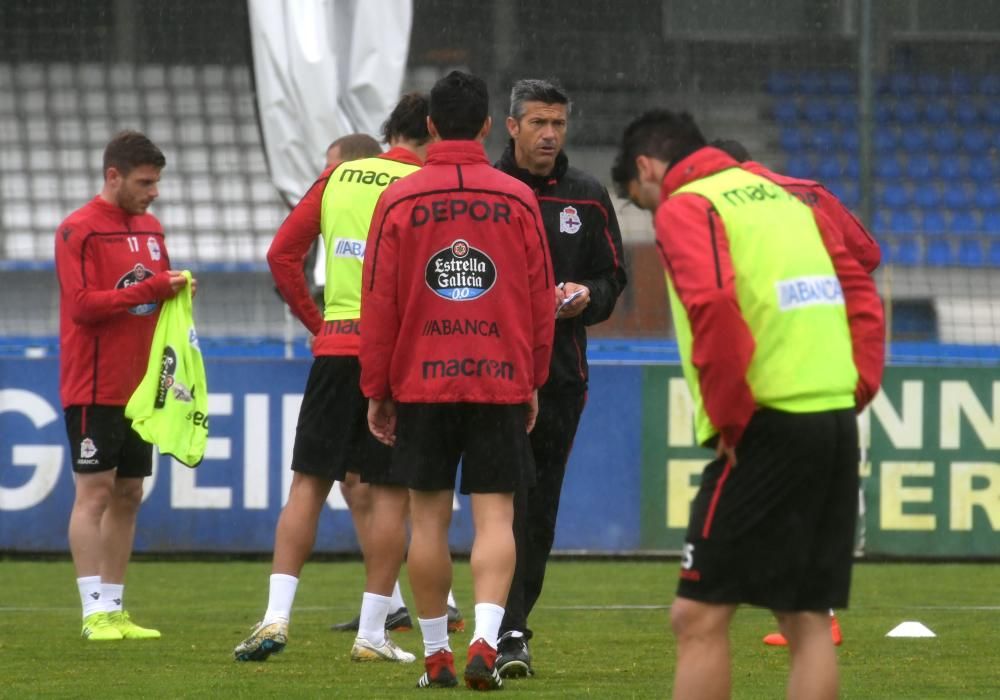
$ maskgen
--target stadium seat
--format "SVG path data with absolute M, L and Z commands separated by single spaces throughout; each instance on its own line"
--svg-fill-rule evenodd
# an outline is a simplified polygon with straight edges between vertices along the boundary
M 856 151 L 851 151 L 846 159 L 844 167 L 844 175 L 849 178 L 856 178 L 860 177 L 860 162 L 858 157 Z
M 924 128 L 914 125 L 903 128 L 900 135 L 899 144 L 903 149 L 909 153 L 922 153 L 926 151 L 929 138 L 927 132 Z
M 983 182 L 979 184 L 975 191 L 974 198 L 974 203 L 976 207 L 982 210 L 992 210 L 1000 208 L 1000 192 L 995 185 Z
M 913 203 L 925 211 L 929 209 L 935 209 L 941 205 L 941 194 L 938 190 L 937 186 L 930 182 L 922 182 L 913 189 Z
M 952 181 L 945 184 L 942 198 L 945 205 L 952 209 L 961 209 L 968 206 L 970 203 L 969 193 L 961 182 L 957 181 Z
M 84 201 L 93 196 L 98 189 L 99 183 L 98 179 L 85 175 L 65 174 L 61 176 L 62 182 L 62 192 L 64 199 L 68 199 L 72 201 Z
M 801 151 L 804 147 L 804 139 L 802 130 L 794 126 L 784 126 L 779 133 L 779 144 L 786 153 L 792 154 Z
M 844 169 L 843 165 L 839 159 L 833 155 L 826 155 L 819 159 L 816 171 L 817 178 L 822 182 L 830 181 L 841 177 Z
M 1000 237 L 1000 209 L 992 209 L 984 212 L 982 226 L 984 233 L 991 236 Z
M 931 96 L 935 96 L 943 94 L 946 90 L 947 85 L 940 75 L 932 73 L 920 73 L 916 79 L 916 91 L 920 94 Z
M 206 144 L 206 133 L 205 122 L 201 119 L 184 118 L 177 122 L 177 128 L 178 142 L 183 145 L 192 146 L 197 146 Z
M 794 126 L 798 120 L 799 112 L 797 102 L 792 98 L 776 99 L 773 105 L 772 113 L 776 122 L 781 126 Z
M 965 176 L 967 172 L 967 166 L 965 162 L 961 157 L 951 154 L 943 154 L 939 157 L 938 166 L 938 176 L 945 180 L 952 180 L 959 179 Z
M 859 132 L 853 127 L 849 127 L 839 131 L 839 147 L 841 151 L 846 152 L 848 155 L 855 156 L 860 146 L 860 139 Z
M 894 119 L 892 103 L 885 100 L 881 100 L 875 104 L 874 113 L 874 121 L 880 126 L 892 124 Z
M 959 241 L 958 257 L 957 261 L 959 265 L 969 267 L 982 267 L 986 261 L 983 250 L 982 242 L 977 238 L 966 238 Z
M 200 118 L 203 113 L 202 100 L 200 94 L 191 88 L 186 90 L 179 90 L 174 94 L 173 107 L 173 113 L 181 118 L 189 118 L 196 117 Z
M 942 154 L 948 154 L 953 152 L 958 148 L 960 141 L 960 137 L 957 131 L 951 128 L 943 128 L 933 132 L 931 136 L 931 147 L 936 151 Z
M 801 109 L 803 117 L 810 125 L 815 126 L 824 124 L 831 119 L 832 113 L 828 102 L 821 99 L 814 98 L 805 101 Z
M 895 151 L 897 143 L 897 138 L 894 130 L 888 127 L 880 126 L 874 130 L 873 139 L 873 149 L 877 154 L 884 155 Z
M 953 264 L 953 251 L 951 241 L 944 239 L 935 239 L 928 242 L 925 252 L 925 263 L 931 266 L 949 266 Z
M 997 168 L 988 154 L 979 154 L 981 155 L 971 157 L 969 163 L 969 176 L 979 183 L 991 183 L 995 181 L 997 177 Z
M 796 81 L 791 74 L 784 72 L 774 71 L 766 78 L 765 88 L 768 92 L 774 95 L 790 95 L 796 92 Z
M 814 125 L 811 132 L 805 139 L 806 145 L 814 149 L 821 154 L 829 154 L 838 150 L 838 143 L 839 139 L 837 134 L 827 126 L 823 125 Z
M 900 178 L 903 172 L 902 167 L 898 159 L 893 156 L 884 156 L 875 160 L 874 167 L 874 172 L 876 177 L 883 180 L 891 180 Z
M 923 213 L 921 224 L 921 230 L 925 235 L 932 236 L 940 236 L 946 234 L 948 230 L 946 219 L 942 213 L 936 209 L 932 209 Z
M 990 266 L 1000 268 L 1000 239 L 994 239 L 989 242 L 987 261 Z
M 833 117 L 837 123 L 843 127 L 855 125 L 858 121 L 859 117 L 858 106 L 855 100 L 851 99 L 841 99 L 833 103 Z
M 889 232 L 898 237 L 904 237 L 916 235 L 920 228 L 913 213 L 908 210 L 897 210 L 890 213 Z
M 879 202 L 881 206 L 891 210 L 903 210 L 909 207 L 911 201 L 910 194 L 905 185 L 899 182 L 889 182 L 884 185 L 879 197 Z
M 0 174 L 9 173 L 21 173 L 26 169 L 27 158 L 25 152 L 21 147 L 11 146 L 0 149 Z
M 857 91 L 856 77 L 853 73 L 845 71 L 831 71 L 827 77 L 827 81 L 828 93 L 836 95 L 854 95 Z
M 139 88 L 160 90 L 166 87 L 166 71 L 164 65 L 154 64 L 146 64 L 139 68 L 137 74 L 137 83 Z
M 804 71 L 798 75 L 798 92 L 805 95 L 825 95 L 827 92 L 827 82 L 824 74 L 818 71 Z
M 915 81 L 913 76 L 908 73 L 893 73 L 887 77 L 884 91 L 895 96 L 909 96 L 914 92 L 915 86 Z
M 907 177 L 915 181 L 924 181 L 930 179 L 934 173 L 934 165 L 930 157 L 922 153 L 910 155 L 907 162 L 906 171 Z
M 860 203 L 860 197 L 859 188 L 855 180 L 849 179 L 836 179 L 824 183 L 833 194 L 846 206 L 850 209 L 854 209 L 858 207 Z
M 980 222 L 978 216 L 974 213 L 964 209 L 959 210 L 951 210 L 949 228 L 953 234 L 965 236 L 978 234 L 982 231 Z
M 130 63 L 116 63 L 109 66 L 107 70 L 107 83 L 110 88 L 121 90 L 135 90 L 138 82 L 135 65 Z M 96 68 L 102 68 L 100 65 Z
M 219 201 L 228 204 L 236 204 L 248 201 L 247 194 L 247 187 L 245 181 L 241 178 L 227 178 L 227 179 L 219 181 L 216 189 Z M 223 171 L 217 168 L 216 171 Z
M 949 109 L 946 102 L 942 100 L 930 100 L 926 102 L 923 111 L 923 122 L 931 126 L 938 126 L 946 124 L 950 119 Z
M 60 118 L 53 124 L 53 134 L 55 138 L 55 142 L 59 144 L 64 148 L 70 148 L 78 146 L 84 140 L 85 132 L 84 122 L 80 119 L 75 117 Z
M 1000 126 L 1000 100 L 995 99 L 988 102 L 982 110 L 982 115 L 983 121 L 992 126 Z
M 167 85 L 176 90 L 194 89 L 197 85 L 196 74 L 196 67 L 189 65 L 172 65 L 167 70 Z
M 225 66 L 214 64 L 210 64 L 201 67 L 200 74 L 200 78 L 201 86 L 210 92 L 227 89 L 227 76 Z
M 917 123 L 920 115 L 916 101 L 912 99 L 899 99 L 893 107 L 893 117 L 895 122 L 905 127 Z
M 29 198 L 28 182 L 22 178 L 0 178 L 0 197 L 7 203 L 17 200 L 25 200 Z
M 243 171 L 243 158 L 241 149 L 235 146 L 225 145 L 226 141 L 217 141 L 210 139 L 213 144 L 218 144 L 211 149 L 211 164 L 213 172 L 218 173 L 237 173 Z
M 992 140 L 990 132 L 985 129 L 977 127 L 972 127 L 965 129 L 962 133 L 962 148 L 974 157 L 981 155 L 989 146 Z
M 957 123 L 965 127 L 976 125 L 979 121 L 979 111 L 975 103 L 967 99 L 956 101 L 953 113 L 954 119 Z
M 14 73 L 14 83 L 22 90 L 30 90 L 43 88 L 45 84 L 45 70 L 43 65 L 38 63 L 23 63 L 16 66 Z
M 793 177 L 806 178 L 814 176 L 814 169 L 811 157 L 803 153 L 792 153 L 787 157 L 784 167 L 784 172 Z
M 949 74 L 946 79 L 947 86 L 947 90 L 951 95 L 964 96 L 973 92 L 974 86 L 972 79 L 966 74 L 962 72 L 954 71 Z
M 978 88 L 978 93 L 983 95 L 992 96 L 1000 96 L 1000 75 L 996 74 L 987 74 L 980 77 Z
M 111 110 L 115 117 L 121 119 L 135 117 L 142 113 L 142 101 L 139 94 L 133 90 L 116 90 L 111 92 Z
M 915 266 L 920 264 L 921 258 L 921 253 L 918 239 L 912 238 L 902 238 L 889 245 L 883 247 L 884 252 L 889 254 L 886 262 L 903 266 Z

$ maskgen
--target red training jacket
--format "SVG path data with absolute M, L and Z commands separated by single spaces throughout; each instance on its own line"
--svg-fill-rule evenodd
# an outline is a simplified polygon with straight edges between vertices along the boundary
M 538 204 L 531 189 L 491 166 L 480 143 L 473 141 L 444 141 L 430 145 L 424 168 L 390 185 L 381 197 L 372 220 L 364 264 L 362 297 L 361 386 L 365 396 L 380 399 L 390 397 L 401 402 L 467 402 L 509 404 L 524 403 L 547 380 L 554 332 L 554 284 L 550 257 Z
M 330 175 L 341 163 L 337 162 L 324 171 L 282 223 L 268 250 L 267 259 L 276 287 L 292 312 L 315 338 L 312 348 L 314 356 L 345 355 L 357 355 L 359 344 L 359 324 L 349 320 L 326 322 L 310 294 L 303 268 L 304 261 L 312 244 L 321 234 L 322 202 Z M 420 166 L 420 159 L 410 150 L 400 147 L 395 147 L 378 156 Z
M 147 368 L 151 341 L 158 317 L 161 300 L 173 297 L 168 274 L 169 264 L 161 224 L 152 214 L 132 215 L 98 196 L 66 218 L 58 228 L 55 238 L 55 261 L 60 290 L 60 393 L 63 406 L 95 404 L 125 406 Z
M 772 181 L 795 196 L 809 207 L 822 212 L 840 232 L 849 251 L 869 274 L 877 268 L 881 259 L 881 253 L 878 243 L 850 211 L 827 189 L 820 182 L 788 176 L 773 172 L 757 162 L 748 161 L 740 164 L 743 169 Z
M 692 362 L 698 368 L 700 387 L 706 411 L 728 446 L 736 447 L 757 406 L 745 378 L 756 345 L 740 312 L 735 290 L 735 276 L 724 223 L 707 199 L 692 193 L 669 196 L 688 183 L 740 164 L 719 149 L 704 147 L 671 166 L 662 184 L 661 203 L 655 215 L 656 243 L 680 299 L 688 313 L 693 337 Z M 846 247 L 842 233 L 820 209 L 811 208 L 842 288 L 851 335 L 854 362 L 860 376 L 854 397 L 859 411 L 873 398 L 880 385 L 884 362 L 885 328 L 881 302 L 873 280 Z

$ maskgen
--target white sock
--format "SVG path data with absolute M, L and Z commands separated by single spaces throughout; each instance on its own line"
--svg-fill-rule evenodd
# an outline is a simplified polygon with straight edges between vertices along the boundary
M 92 614 L 104 611 L 104 605 L 101 599 L 101 588 L 102 588 L 100 576 L 89 576 L 76 579 L 80 596 L 82 607 L 82 615 L 84 619 Z
M 297 588 L 298 578 L 293 576 L 281 574 L 272 574 L 270 578 L 268 606 L 263 621 L 266 625 L 281 619 L 289 622 L 292 607 Z
M 489 603 L 476 603 L 475 608 L 475 630 L 470 644 L 476 640 L 482 638 L 495 649 L 497 645 L 499 629 L 505 612 L 503 607 Z
M 365 592 L 363 596 L 359 621 L 358 637 L 363 638 L 377 646 L 382 645 L 385 641 L 385 625 L 392 601 L 391 597 Z
M 119 612 L 123 610 L 123 596 L 124 584 L 101 583 L 101 600 L 103 603 L 105 612 Z
M 451 651 L 449 644 L 447 626 L 447 614 L 438 618 L 426 619 L 418 618 L 418 622 L 423 636 L 425 657 L 428 657 L 441 650 Z
M 447 602 L 447 605 L 454 608 L 458 607 L 453 594 L 453 590 L 449 590 Z
M 391 597 L 391 601 L 390 612 L 394 612 L 397 610 L 406 606 L 405 602 L 402 596 L 398 579 L 397 578 Z

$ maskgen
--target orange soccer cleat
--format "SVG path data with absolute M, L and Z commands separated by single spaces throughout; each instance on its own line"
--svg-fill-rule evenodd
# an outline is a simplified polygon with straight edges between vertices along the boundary
M 837 618 L 831 613 L 830 617 L 831 623 L 831 637 L 835 646 L 840 646 L 843 641 L 842 632 Z M 764 644 L 772 646 L 787 646 L 787 639 L 779 631 L 766 635 L 763 639 Z

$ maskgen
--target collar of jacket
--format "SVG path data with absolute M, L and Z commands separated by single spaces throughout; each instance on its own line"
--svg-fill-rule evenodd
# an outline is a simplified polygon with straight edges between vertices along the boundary
M 511 138 L 497 165 L 500 170 L 522 181 L 535 191 L 539 191 L 558 182 L 565 174 L 568 168 L 568 158 L 563 150 L 558 153 L 552 171 L 546 175 L 535 175 L 518 165 L 514 153 L 514 142 Z
M 422 166 L 422 162 L 418 156 L 412 151 L 406 148 L 400 146 L 396 146 L 381 154 L 377 157 L 393 160 L 403 163 L 411 164 L 417 166 Z
M 483 145 L 479 142 L 474 140 L 442 140 L 429 145 L 427 153 L 426 165 L 439 164 L 477 164 L 482 163 L 489 164 Z
M 721 150 L 707 146 L 698 149 L 671 164 L 666 171 L 661 188 L 661 201 L 665 200 L 674 192 L 689 183 L 726 169 L 739 166 L 736 160 Z

